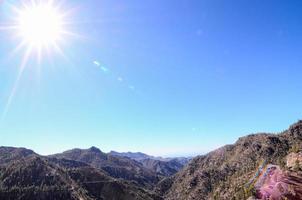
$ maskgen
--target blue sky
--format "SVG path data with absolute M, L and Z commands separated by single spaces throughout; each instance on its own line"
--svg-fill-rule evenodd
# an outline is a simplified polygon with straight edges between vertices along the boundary
M 31 55 L 18 83 L 11 103 L 7 107 L 7 102 L 16 82 L 23 52 L 11 53 L 19 42 L 8 30 L 0 30 L 0 112 L 4 114 L 0 123 L 0 145 L 13 146 L 24 146 L 42 154 L 56 153 L 74 147 L 86 148 L 94 145 L 105 151 L 142 151 L 150 154 L 168 156 L 202 154 L 225 144 L 233 143 L 239 137 L 256 132 L 279 132 L 301 118 L 302 86 L 301 76 L 302 50 L 301 1 L 259 0 L 165 0 L 120 0 L 114 1 L 104 0 L 65 1 L 62 7 L 66 10 L 74 8 L 68 18 L 68 29 L 80 36 L 67 36 L 60 45 L 65 57 L 55 52 L 47 59 L 44 55 L 40 65 Z M 7 4 L 15 1 L 0 1 L 0 24 L 6 24 L 12 14 Z

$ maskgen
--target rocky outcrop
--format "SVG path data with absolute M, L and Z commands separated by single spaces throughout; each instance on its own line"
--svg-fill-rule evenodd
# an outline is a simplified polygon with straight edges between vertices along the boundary
M 289 154 L 286 159 L 287 161 L 286 163 L 287 167 L 292 169 L 296 167 L 302 167 L 302 152 L 295 153 L 293 152 Z

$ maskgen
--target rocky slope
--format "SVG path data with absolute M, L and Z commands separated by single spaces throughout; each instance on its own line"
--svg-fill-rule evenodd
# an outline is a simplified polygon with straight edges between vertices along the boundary
M 104 171 L 94 168 L 86 163 L 71 160 L 43 157 L 34 153 L 13 159 L 15 152 L 23 151 L 25 149 L 10 148 L 12 155 L 7 152 L 7 148 L 0 148 L 1 152 L 5 151 L 6 155 L 0 157 L 0 199 L 25 200 L 39 199 L 40 200 L 56 199 L 73 200 L 104 200 L 108 199 L 123 200 L 145 200 L 160 199 L 160 198 L 148 191 L 138 187 L 129 182 L 112 178 Z M 7 157 L 11 157 L 8 161 Z
M 302 177 L 299 173 L 294 174 L 286 169 L 286 157 L 295 145 L 300 151 L 302 148 L 302 121 L 291 126 L 288 130 L 278 134 L 255 134 L 240 138 L 234 145 L 228 145 L 218 149 L 206 155 L 196 157 L 181 171 L 171 178 L 161 181 L 157 189 L 158 192 L 162 192 L 167 200 L 191 200 L 196 199 L 200 200 L 207 199 L 236 199 L 240 200 L 245 199 L 252 195 L 257 196 L 259 193 L 259 188 L 255 188 L 254 180 L 259 178 L 257 173 L 259 168 L 267 166 L 269 164 L 274 164 L 281 167 L 284 173 L 286 179 L 290 180 L 292 192 L 291 196 L 288 194 L 281 196 L 279 198 L 298 199 L 300 194 L 299 186 L 301 183 Z M 290 178 L 291 176 L 297 178 Z
M 163 178 L 160 174 L 154 172 L 146 168 L 140 163 L 136 161 L 126 157 L 121 157 L 108 154 L 104 153 L 94 146 L 89 149 L 74 149 L 67 151 L 63 152 L 63 153 L 50 156 L 50 157 L 61 158 L 72 160 L 80 161 L 88 164 L 98 169 L 101 169 L 107 172 L 111 177 L 132 181 L 138 185 L 138 186 L 143 187 L 150 189 L 159 181 Z
M 35 155 L 37 155 L 36 153 L 31 150 L 23 148 L 5 147 L 0 147 L 0 165 L 2 164 L 6 164 L 12 161 L 18 160 L 21 159 Z
M 149 169 L 155 173 L 162 174 L 160 175 L 166 176 L 170 176 L 176 173 L 181 170 L 184 166 L 183 164 L 174 159 L 168 161 L 164 161 L 151 159 L 145 159 L 140 161 L 145 168 Z

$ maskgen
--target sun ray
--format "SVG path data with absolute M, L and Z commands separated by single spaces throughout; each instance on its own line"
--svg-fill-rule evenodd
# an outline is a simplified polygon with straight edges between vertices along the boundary
M 29 58 L 32 51 L 32 46 L 29 46 L 26 51 L 22 59 L 22 60 L 18 74 L 11 92 L 9 96 L 6 104 L 4 108 L 4 110 L 1 117 L 1 121 L 3 121 L 5 118 L 9 110 L 10 106 L 12 102 L 18 87 L 20 79 L 21 79 L 22 75 L 27 63 Z
M 86 39 L 86 37 L 84 37 L 84 36 L 70 31 L 64 30 L 63 30 L 60 32 L 64 35 L 68 36 L 72 36 L 74 38 L 79 38 Z
M 55 51 L 61 55 L 65 60 L 69 62 L 69 60 L 65 54 L 64 53 L 64 52 L 57 43 L 52 43 L 52 45 Z
M 19 45 L 18 43 L 18 46 L 14 49 L 11 51 L 9 56 L 10 58 L 14 56 L 17 52 L 21 51 L 24 46 L 26 46 L 26 41 L 22 41 L 22 43 L 21 41 Z
M 11 30 L 16 29 L 19 27 L 16 25 L 7 25 L 5 26 L 0 26 L 0 30 Z
M 51 53 L 57 53 L 67 61 L 70 62 L 61 47 L 60 43 L 64 41 L 65 37 L 81 37 L 78 35 L 65 29 L 67 24 L 69 25 L 67 18 L 73 10 L 67 9 L 62 9 L 64 1 L 52 0 L 33 0 L 27 1 L 21 0 L 18 4 L 10 2 L 8 4 L 13 14 L 11 19 L 5 24 L 0 24 L 0 30 L 9 31 L 14 33 L 13 35 L 14 39 L 20 39 L 20 44 L 19 42 L 9 55 L 13 56 L 22 50 L 23 54 L 17 76 L 3 111 L 1 118 L 3 120 L 7 114 L 18 89 L 20 81 L 29 61 L 32 57 L 36 57 L 37 64 L 36 69 L 39 75 L 42 65 L 43 57 L 46 56 L 52 63 Z

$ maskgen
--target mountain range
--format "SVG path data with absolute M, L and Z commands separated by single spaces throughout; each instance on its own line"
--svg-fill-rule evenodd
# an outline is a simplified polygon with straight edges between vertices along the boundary
M 130 152 L 120 153 L 113 151 L 106 153 L 95 147 L 87 149 L 73 149 L 57 154 L 46 156 L 42 156 L 27 148 L 0 147 L 0 199 L 25 200 L 37 199 L 42 200 L 52 199 L 73 200 L 174 200 L 202 200 L 211 199 L 216 200 L 271 199 L 275 200 L 288 199 L 302 199 L 302 121 L 298 121 L 283 132 L 275 134 L 269 133 L 258 133 L 239 138 L 237 142 L 231 145 L 227 145 L 206 154 L 191 158 L 166 158 L 150 156 L 141 152 L 134 153 Z
M 186 157 L 179 157 L 169 158 L 157 157 L 151 156 L 140 152 L 132 153 L 134 152 L 121 153 L 113 151 L 109 152 L 109 154 L 114 156 L 125 157 L 135 160 L 139 162 L 146 168 L 156 173 L 160 174 L 164 176 L 170 176 L 176 173 L 186 165 L 191 159 L 192 158 Z

